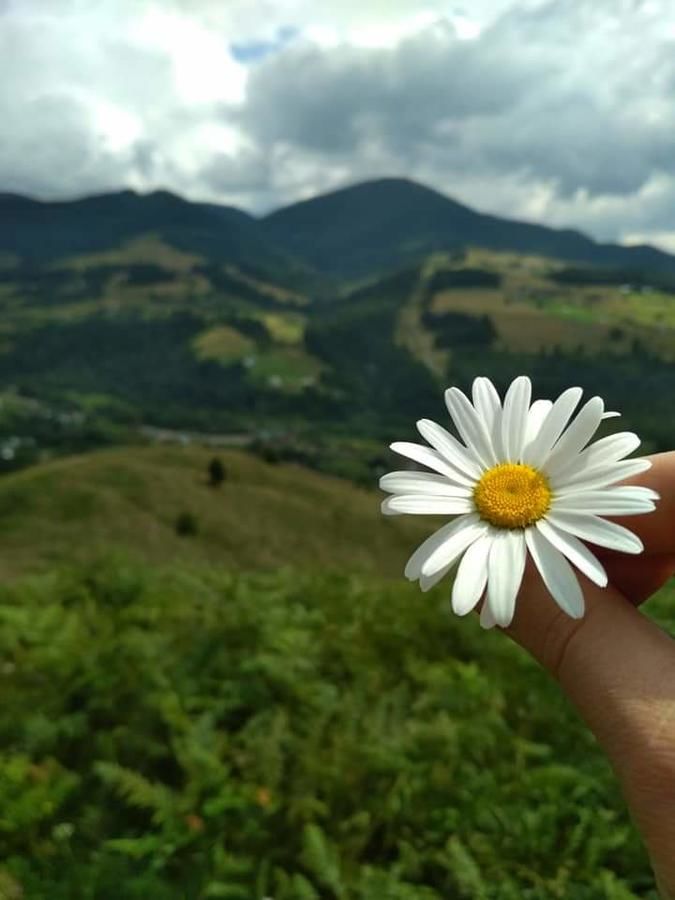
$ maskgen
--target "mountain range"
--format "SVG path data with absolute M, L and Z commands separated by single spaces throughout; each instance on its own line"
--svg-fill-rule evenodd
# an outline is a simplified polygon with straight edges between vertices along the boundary
M 129 190 L 69 201 L 45 202 L 13 194 L 0 194 L 0 249 L 27 259 L 41 260 L 101 250 L 151 231 L 181 250 L 207 255 L 212 260 L 246 264 L 296 282 L 304 276 L 359 279 L 417 262 L 430 253 L 479 247 L 491 250 L 541 256 L 598 266 L 675 274 L 675 256 L 646 245 L 630 247 L 598 243 L 578 231 L 525 223 L 480 213 L 416 182 L 400 178 L 384 178 L 351 186 L 293 204 L 259 218 L 233 207 L 188 201 L 164 190 L 142 195 Z
M 575 382 L 600 395 L 656 450 L 672 446 L 670 403 L 675 387 L 675 257 L 654 248 L 599 244 L 577 231 L 554 229 L 485 215 L 406 179 L 379 179 L 306 200 L 258 218 L 236 208 L 187 201 L 165 191 L 142 195 L 129 191 L 49 203 L 11 194 L 0 194 L 0 469 L 16 468 L 57 453 L 80 451 L 112 443 L 133 443 L 159 431 L 184 441 L 186 433 L 236 438 L 271 459 L 290 459 L 368 484 L 391 463 L 384 448 L 392 439 L 414 438 L 413 423 L 422 416 L 439 416 L 443 388 L 451 383 L 467 388 L 478 373 L 491 377 L 502 392 L 516 374 L 531 373 L 539 396 L 551 397 Z

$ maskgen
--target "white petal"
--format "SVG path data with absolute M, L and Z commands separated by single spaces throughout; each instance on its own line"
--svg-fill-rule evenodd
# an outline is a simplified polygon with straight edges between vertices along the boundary
M 397 494 L 388 497 L 382 501 L 381 508 L 382 513 L 386 515 L 411 514 L 416 515 L 458 515 L 472 512 L 474 508 L 473 502 L 466 498 L 458 498 L 438 496 L 431 496 L 423 494 Z
M 645 486 L 625 485 L 609 488 L 608 491 L 614 494 L 629 498 L 644 499 L 655 501 L 661 500 L 659 493 Z
M 548 521 L 557 528 L 600 546 L 619 551 L 632 554 L 640 553 L 643 549 L 643 545 L 640 539 L 632 532 L 622 526 L 593 515 L 552 511 L 547 514 Z
M 380 478 L 379 485 L 382 490 L 391 493 L 410 493 L 469 498 L 473 494 L 469 488 L 457 486 L 441 475 L 404 470 L 388 473 Z
M 461 474 L 451 466 L 440 454 L 426 446 L 408 442 L 395 442 L 389 446 L 392 451 L 444 475 L 452 482 L 465 486 L 470 486 L 475 483 Z
M 461 527 L 460 520 L 455 520 L 444 525 L 426 539 L 413 553 L 407 563 L 404 571 L 405 577 L 412 581 L 420 578 L 422 565 L 426 560 L 437 548 L 443 544 L 448 537 Z
M 608 411 L 603 413 L 602 420 L 610 418 L 618 417 L 622 416 L 620 415 L 622 414 L 616 411 Z
M 542 466 L 555 443 L 563 431 L 578 404 L 583 392 L 581 388 L 573 387 L 563 392 L 556 400 L 541 426 L 536 437 L 525 449 L 522 461 L 537 468 Z
M 577 538 L 573 535 L 559 530 L 546 519 L 541 519 L 536 523 L 536 527 L 549 542 L 566 556 L 568 560 L 572 563 L 593 582 L 602 588 L 608 584 L 608 577 L 602 565 L 592 552 Z
M 600 463 L 591 468 L 576 473 L 571 471 L 551 478 L 550 483 L 555 495 L 560 497 L 583 490 L 593 490 L 609 486 L 644 472 L 651 468 L 652 462 L 647 459 L 633 459 L 615 463 Z
M 467 547 L 487 531 L 488 527 L 476 514 L 461 517 L 454 523 L 457 527 L 436 550 L 431 553 L 421 567 L 421 574 L 427 576 L 433 575 L 440 569 L 450 565 L 459 558 Z
M 425 440 L 463 477 L 465 481 L 473 483 L 481 474 L 481 467 L 479 461 L 473 453 L 462 445 L 457 439 L 441 426 L 431 420 L 423 419 L 416 423 L 417 429 Z
M 596 466 L 615 462 L 627 456 L 640 446 L 641 441 L 636 434 L 629 432 L 622 432 L 600 439 L 592 444 L 577 456 L 570 457 L 568 463 L 559 465 L 555 474 L 558 479 L 564 475 L 573 475 Z
M 466 396 L 456 386 L 445 391 L 445 399 L 448 410 L 464 442 L 474 453 L 486 469 L 497 463 L 496 454 L 485 423 L 478 415 Z
M 553 404 L 551 400 L 536 400 L 530 408 L 527 419 L 526 433 L 524 447 L 530 444 L 538 434 L 542 424 Z
M 619 488 L 611 489 L 605 490 L 584 490 L 554 498 L 550 510 L 557 512 L 591 513 L 598 515 L 627 515 L 652 512 L 655 508 L 655 504 L 650 498 L 638 496 L 624 495 Z
M 480 612 L 480 626 L 487 630 L 493 628 L 496 624 L 496 620 L 490 607 L 489 598 L 486 597 Z
M 560 608 L 573 618 L 582 618 L 584 611 L 584 597 L 578 581 L 571 567 L 560 551 L 551 544 L 537 528 L 531 528 L 526 531 L 527 546 L 546 587 Z
M 474 381 L 472 387 L 472 395 L 473 403 L 479 417 L 482 418 L 491 437 L 497 460 L 503 456 L 503 450 L 501 438 L 501 431 L 502 409 L 500 397 L 492 382 L 486 377 L 477 377 Z
M 451 570 L 455 566 L 457 561 L 453 559 L 453 562 L 447 566 L 441 569 L 432 576 L 427 576 L 421 575 L 419 579 L 419 585 L 422 592 L 426 592 L 430 590 L 444 578 Z
M 640 446 L 641 440 L 634 432 L 619 432 L 600 439 L 592 444 L 582 455 L 592 461 L 592 463 L 601 458 L 604 460 L 616 461 L 625 457 L 636 450 Z
M 466 551 L 461 559 L 452 590 L 452 608 L 457 615 L 462 616 L 473 610 L 485 590 L 487 582 L 488 570 L 488 558 L 492 541 L 492 537 L 489 533 L 474 542 Z
M 475 408 L 478 414 L 486 424 L 490 430 L 501 410 L 501 402 L 497 391 L 492 382 L 486 377 L 478 377 L 474 379 L 472 387 L 472 397 Z
M 506 461 L 516 462 L 520 460 L 526 436 L 526 432 L 531 395 L 531 382 L 527 376 L 520 376 L 512 382 L 505 396 L 502 420 L 502 442 Z
M 579 454 L 596 432 L 600 424 L 604 407 L 604 403 L 600 397 L 593 397 L 583 406 L 571 424 L 558 440 L 543 467 L 546 473 L 550 474 L 565 466 L 570 458 Z
M 491 545 L 488 567 L 488 594 L 491 610 L 498 625 L 505 627 L 511 623 L 515 609 L 516 596 L 521 585 L 525 563 L 526 549 L 524 533 L 520 529 L 498 531 L 494 536 Z

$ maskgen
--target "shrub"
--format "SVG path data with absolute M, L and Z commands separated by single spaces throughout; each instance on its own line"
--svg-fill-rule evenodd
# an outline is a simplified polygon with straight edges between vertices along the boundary
M 211 487 L 216 488 L 220 487 L 227 477 L 226 469 L 221 459 L 215 456 L 210 462 L 208 468 L 208 482 Z
M 183 511 L 176 518 L 174 527 L 176 534 L 182 537 L 188 537 L 197 535 L 199 530 L 197 519 L 191 512 Z

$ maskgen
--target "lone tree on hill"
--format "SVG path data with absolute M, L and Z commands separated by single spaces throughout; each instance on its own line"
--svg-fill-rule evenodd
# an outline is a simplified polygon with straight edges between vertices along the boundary
M 218 488 L 227 478 L 227 473 L 224 465 L 220 458 L 216 457 L 210 461 L 208 468 L 209 485 L 214 488 Z

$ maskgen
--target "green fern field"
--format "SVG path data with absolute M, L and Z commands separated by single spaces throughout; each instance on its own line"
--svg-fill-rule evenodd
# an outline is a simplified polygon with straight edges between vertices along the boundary
M 232 900 L 445 900 L 449 898 L 576 898 L 589 900 L 655 897 L 647 859 L 629 819 L 606 760 L 551 681 L 501 634 L 481 632 L 475 619 L 455 619 L 448 612 L 447 586 L 423 596 L 407 584 L 348 574 L 342 566 L 311 575 L 290 567 L 264 573 L 235 574 L 200 562 L 152 567 L 118 555 L 8 582 L 0 591 L 0 858 L 0 897 L 54 900 L 225 898 Z M 663 623 L 673 625 L 671 593 L 653 604 Z

